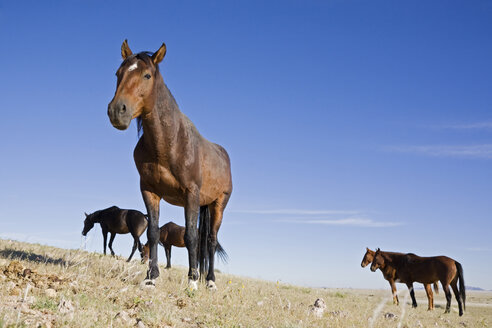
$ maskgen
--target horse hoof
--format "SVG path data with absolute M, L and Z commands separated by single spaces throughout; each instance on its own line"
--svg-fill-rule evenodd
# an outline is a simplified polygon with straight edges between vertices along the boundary
M 197 280 L 193 280 L 189 279 L 188 282 L 188 287 L 191 291 L 198 290 L 198 282 Z
M 155 288 L 155 280 L 153 279 L 146 279 L 141 283 L 141 287 L 144 288 Z
M 208 290 L 212 291 L 216 291 L 217 289 L 217 287 L 214 281 L 210 280 L 208 280 L 206 286 Z

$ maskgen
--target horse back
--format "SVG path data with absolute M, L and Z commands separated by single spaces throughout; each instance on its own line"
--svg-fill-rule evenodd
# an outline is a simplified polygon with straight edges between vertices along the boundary
M 421 257 L 413 254 L 406 257 L 405 269 L 408 271 L 410 279 L 422 283 L 432 283 L 436 281 L 449 281 L 455 277 L 457 271 L 454 259 L 445 256 Z

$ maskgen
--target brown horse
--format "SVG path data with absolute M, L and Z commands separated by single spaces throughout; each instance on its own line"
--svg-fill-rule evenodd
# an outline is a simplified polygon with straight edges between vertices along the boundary
M 167 269 L 171 268 L 171 250 L 172 246 L 179 247 L 185 247 L 185 242 L 184 238 L 185 234 L 185 227 L 178 225 L 173 222 L 168 222 L 160 228 L 160 233 L 159 244 L 164 247 L 165 250 L 167 263 L 166 268 Z M 149 258 L 149 253 L 150 251 L 149 244 L 148 242 L 143 246 L 142 257 L 142 262 L 146 262 Z M 223 260 L 227 259 L 227 255 L 223 249 L 219 242 L 217 242 L 217 255 Z
M 393 304 L 399 305 L 398 297 L 396 292 L 395 277 L 395 272 L 391 267 L 387 267 L 384 269 L 378 268 L 382 271 L 383 276 L 389 283 L 392 291 L 393 299 Z M 362 260 L 361 265 L 363 268 L 372 263 L 376 252 L 366 247 L 366 252 Z M 433 293 L 430 284 L 424 284 L 425 289 L 427 294 L 428 302 L 428 310 L 432 310 L 434 308 L 433 303 Z M 436 294 L 438 294 L 438 285 L 436 280 L 433 284 Z
M 113 257 L 115 253 L 112 248 L 112 245 L 116 234 L 125 234 L 130 233 L 134 239 L 132 251 L 127 261 L 129 262 L 134 254 L 135 250 L 138 248 L 140 253 L 143 250 L 139 238 L 147 228 L 148 222 L 145 215 L 139 211 L 128 209 L 121 209 L 116 206 L 113 206 L 106 209 L 97 211 L 91 214 L 84 213 L 86 217 L 82 234 L 84 237 L 92 229 L 95 223 L 99 223 L 101 227 L 103 236 L 103 247 L 104 253 L 106 256 L 107 233 L 112 233 L 109 242 L 109 248 Z
M 127 129 L 132 119 L 137 118 L 137 126 L 143 129 L 143 133 L 134 151 L 134 160 L 140 176 L 140 189 L 150 218 L 147 235 L 150 247 L 149 269 L 147 273 L 148 283 L 152 285 L 159 274 L 157 262 L 157 245 L 159 238 L 159 205 L 161 198 L 173 205 L 184 207 L 185 217 L 185 243 L 188 251 L 189 267 L 188 278 L 190 288 L 196 289 L 199 276 L 198 267 L 200 262 L 200 274 L 202 279 L 208 267 L 207 288 L 215 289 L 214 259 L 217 243 L 217 233 L 221 224 L 224 210 L 232 193 L 232 180 L 229 156 L 224 148 L 205 139 L 201 135 L 193 124 L 179 109 L 174 98 L 164 82 L 158 66 L 166 54 L 166 47 L 164 43 L 154 54 L 144 52 L 133 54 L 125 39 L 121 48 L 121 54 L 124 60 L 117 71 L 117 85 L 114 97 L 108 106 L 108 115 L 113 126 L 121 130 Z M 198 219 L 200 219 L 200 235 L 197 228 Z
M 449 313 L 452 295 L 449 288 L 450 284 L 457 300 L 459 309 L 459 315 L 462 316 L 465 308 L 466 294 L 462 267 L 460 263 L 446 256 L 422 257 L 410 253 L 408 254 L 383 252 L 378 248 L 374 255 L 374 258 L 371 265 L 371 270 L 373 272 L 379 268 L 383 271 L 390 270 L 394 271 L 395 281 L 404 283 L 408 286 L 414 307 L 417 306 L 413 289 L 413 282 L 418 282 L 426 284 L 430 284 L 436 281 L 440 281 L 446 296 L 447 303 L 445 313 Z

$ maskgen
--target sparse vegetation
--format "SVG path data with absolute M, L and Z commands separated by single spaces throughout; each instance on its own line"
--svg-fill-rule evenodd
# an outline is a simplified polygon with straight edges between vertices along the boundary
M 209 292 L 202 283 L 198 291 L 191 291 L 187 288 L 186 269 L 177 267 L 169 270 L 162 269 L 155 288 L 141 286 L 147 267 L 136 260 L 126 264 L 125 259 L 76 250 L 67 250 L 13 241 L 0 240 L 0 327 L 126 327 L 131 326 L 152 327 L 368 327 L 372 321 L 374 327 L 484 327 L 492 325 L 492 292 L 470 292 L 464 317 L 458 317 L 455 301 L 452 314 L 444 314 L 442 306 L 433 311 L 427 311 L 425 292 L 417 289 L 418 309 L 412 309 L 407 301 L 404 307 L 392 305 L 389 290 L 315 289 L 216 273 L 218 291 Z M 317 298 L 325 299 L 326 309 L 317 312 L 311 311 Z M 436 306 L 444 303 L 444 297 L 442 292 L 436 298 Z M 381 305 L 380 313 L 373 313 Z

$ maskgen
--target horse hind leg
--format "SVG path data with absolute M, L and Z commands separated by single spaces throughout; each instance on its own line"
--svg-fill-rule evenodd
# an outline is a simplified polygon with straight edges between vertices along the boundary
M 210 231 L 207 242 L 208 242 L 209 262 L 209 268 L 206 280 L 207 280 L 207 287 L 212 290 L 217 289 L 215 282 L 214 266 L 215 262 L 215 255 L 217 248 L 217 234 L 220 228 L 222 222 L 223 216 L 223 212 L 227 204 L 229 197 L 229 195 L 224 194 L 223 200 L 222 198 L 209 205 L 210 215 L 211 215 L 210 226 Z M 224 250 L 220 246 L 220 252 L 225 257 L 227 256 Z
M 417 307 L 417 304 L 414 291 L 413 284 L 411 283 L 407 283 L 407 286 L 409 290 L 412 301 L 412 307 L 415 308 Z
M 127 258 L 127 262 L 131 262 L 130 261 L 134 254 L 137 248 L 137 240 L 134 239 L 134 242 L 131 253 L 128 259 Z
M 111 236 L 109 241 L 109 245 L 108 245 L 111 252 L 111 255 L 114 256 L 115 254 L 115 252 L 113 250 L 112 245 L 116 235 L 116 233 L 111 233 Z
M 445 283 L 446 282 L 441 281 L 442 285 L 446 298 L 446 306 L 445 313 L 449 313 L 450 311 L 451 300 L 452 298 L 451 292 L 449 288 L 449 284 Z
M 171 267 L 171 245 L 167 245 L 164 247 L 165 249 L 166 258 L 167 262 L 166 269 L 170 269 Z
M 459 311 L 459 316 L 462 316 L 463 314 L 463 308 L 461 296 L 458 289 L 457 282 L 458 281 L 454 280 L 451 282 L 451 286 L 455 295 L 456 300 L 457 300 Z

